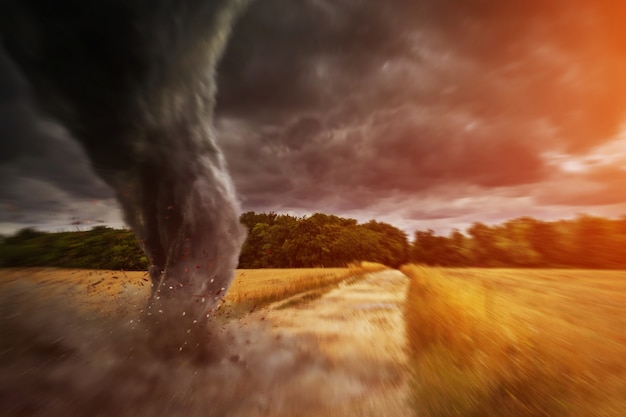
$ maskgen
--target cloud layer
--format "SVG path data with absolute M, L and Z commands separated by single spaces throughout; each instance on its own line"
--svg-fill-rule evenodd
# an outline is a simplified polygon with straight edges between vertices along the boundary
M 332 211 L 357 215 L 368 212 L 379 217 L 394 212 L 399 222 L 441 225 L 518 215 L 565 216 L 596 207 L 612 212 L 623 209 L 624 198 L 616 191 L 622 184 L 623 160 L 611 162 L 610 167 L 590 166 L 573 173 L 566 164 L 599 152 L 603 147 L 624 150 L 619 134 L 624 120 L 626 55 L 619 20 L 625 11 L 605 3 L 586 4 L 526 2 L 516 6 L 493 1 L 395 2 L 293 2 L 275 1 L 257 3 L 241 21 L 221 67 L 220 134 L 246 206 L 252 208 Z
M 409 229 L 431 227 L 442 231 L 476 221 L 496 221 L 513 216 L 564 217 L 583 211 L 612 215 L 625 211 L 626 196 L 622 198 L 626 145 L 620 132 L 624 129 L 626 96 L 626 35 L 621 28 L 626 9 L 608 2 L 523 2 L 516 5 L 490 0 L 412 2 L 404 1 L 345 0 L 337 2 L 318 0 L 265 0 L 255 2 L 239 21 L 218 72 L 219 85 L 217 123 L 218 134 L 245 209 L 299 212 L 325 211 L 365 219 L 375 217 Z M 36 134 L 24 115 L 31 111 L 24 86 L 10 87 L 6 79 L 18 79 L 5 62 L 0 71 L 5 81 L 0 90 L 3 137 L 17 138 L 0 162 L 3 175 L 0 200 L 20 206 L 20 197 L 14 197 L 17 179 L 36 177 L 66 192 L 64 201 L 106 200 L 113 195 L 97 183 L 83 162 L 70 169 L 65 163 L 78 149 L 57 138 L 54 146 L 43 147 L 49 135 Z M 34 164 L 23 160 L 36 149 L 47 149 Z

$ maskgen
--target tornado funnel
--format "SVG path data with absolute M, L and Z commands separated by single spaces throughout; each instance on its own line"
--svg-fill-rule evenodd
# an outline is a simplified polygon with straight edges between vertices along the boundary
M 200 318 L 212 309 L 229 288 L 245 234 L 239 222 L 239 206 L 222 154 L 215 141 L 212 128 L 215 88 L 214 72 L 234 20 L 242 6 L 243 1 L 199 0 L 65 0 L 51 2 L 47 0 L 4 0 L 0 6 L 0 30 L 4 51 L 22 72 L 42 110 L 60 121 L 83 146 L 95 170 L 115 191 L 128 224 L 136 234 L 151 263 L 150 274 L 153 280 L 152 312 Z

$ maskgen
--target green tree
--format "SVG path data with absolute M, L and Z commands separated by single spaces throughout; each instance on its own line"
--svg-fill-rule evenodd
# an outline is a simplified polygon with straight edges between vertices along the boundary
M 472 237 L 471 248 L 472 260 L 476 266 L 501 266 L 507 264 L 507 258 L 502 246 L 502 244 L 498 245 L 497 233 L 497 229 L 488 226 L 479 222 L 475 222 L 468 230 L 468 234 Z
M 363 228 L 375 233 L 377 237 L 377 243 L 376 248 L 371 248 L 377 252 L 370 252 L 368 259 L 393 267 L 398 267 L 408 261 L 409 257 L 410 247 L 407 236 L 403 231 L 387 223 L 371 220 L 363 225 Z

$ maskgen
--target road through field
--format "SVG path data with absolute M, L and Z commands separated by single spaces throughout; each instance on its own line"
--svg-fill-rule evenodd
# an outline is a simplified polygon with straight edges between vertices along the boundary
M 408 280 L 401 272 L 394 270 L 385 270 L 380 272 L 367 274 L 365 278 L 351 284 L 342 285 L 317 299 L 294 305 L 288 308 L 279 308 L 285 303 L 277 303 L 262 311 L 254 313 L 250 318 L 254 320 L 268 319 L 276 334 L 294 338 L 304 344 L 309 343 L 316 345 L 315 354 L 320 355 L 325 364 L 317 376 L 305 371 L 301 376 L 291 375 L 293 388 L 282 393 L 292 393 L 292 398 L 283 398 L 282 402 L 307 403 L 307 399 L 316 398 L 309 402 L 309 408 L 300 410 L 303 414 L 330 416 L 408 416 L 412 414 L 406 397 L 408 372 L 405 348 L 405 329 L 402 312 Z M 278 415 L 277 410 L 268 410 L 268 415 Z M 298 409 L 289 405 L 285 408 L 293 410 Z

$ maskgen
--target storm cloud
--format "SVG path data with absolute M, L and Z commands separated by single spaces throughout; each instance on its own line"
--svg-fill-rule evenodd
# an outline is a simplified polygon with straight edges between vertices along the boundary
M 4 54 L 0 54 L 0 221 L 6 228 L 33 226 L 43 228 L 66 227 L 74 222 L 89 223 L 109 222 L 121 226 L 121 217 L 117 211 L 114 193 L 94 172 L 84 152 L 68 132 L 52 119 L 43 116 L 34 104 L 28 85 L 13 64 Z
M 626 9 L 609 1 L 500 2 L 492 0 L 448 1 L 393 1 L 258 0 L 240 17 L 219 67 L 216 118 L 217 134 L 245 210 L 304 212 L 323 211 L 365 219 L 375 217 L 409 228 L 428 226 L 443 229 L 478 220 L 489 220 L 518 215 L 561 216 L 597 209 L 613 215 L 626 207 L 613 191 L 620 186 L 623 161 L 611 161 L 612 175 L 595 174 L 598 165 L 585 164 L 583 170 L 568 170 L 572 163 L 594 155 L 625 152 L 620 134 L 625 122 L 626 86 L 626 35 L 621 28 Z M 16 165 L 16 150 L 2 160 L 3 183 L 15 184 L 15 179 L 35 175 L 65 191 L 65 203 L 107 198 L 107 189 L 93 181 L 95 197 L 81 194 L 94 177 L 87 174 L 71 188 L 55 157 L 42 156 L 39 171 L 23 163 Z M 9 95 L 5 80 L 2 90 L 2 126 L 10 126 L 10 139 L 28 145 L 29 153 L 49 139 L 49 135 L 33 132 L 29 122 L 19 122 L 30 110 L 25 87 Z M 19 206 L 20 200 L 3 187 L 0 200 Z M 56 148 L 70 149 L 58 139 Z
M 394 209 L 381 203 L 386 200 L 415 205 L 414 214 L 439 194 L 439 212 L 462 213 L 453 200 L 471 195 L 510 196 L 512 205 L 524 193 L 534 199 L 538 189 L 563 177 L 560 167 L 551 162 L 550 152 L 578 158 L 616 140 L 624 121 L 626 55 L 619 21 L 625 11 L 605 3 L 561 2 L 527 2 L 516 4 L 491 1 L 397 2 L 310 2 L 267 1 L 256 3 L 241 20 L 221 66 L 218 117 L 222 142 L 246 206 L 300 210 L 331 210 L 356 214 L 368 207 L 379 217 Z M 518 214 L 542 212 L 521 203 Z M 465 213 L 480 218 L 480 208 L 472 207 Z M 457 190 L 453 198 L 445 194 L 451 187 Z M 434 211 L 423 218 L 441 217 Z M 553 204 L 538 197 L 536 203 Z

